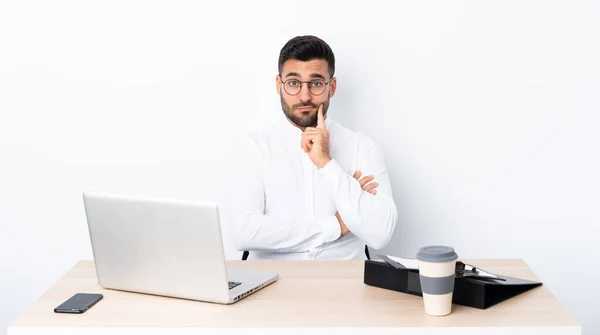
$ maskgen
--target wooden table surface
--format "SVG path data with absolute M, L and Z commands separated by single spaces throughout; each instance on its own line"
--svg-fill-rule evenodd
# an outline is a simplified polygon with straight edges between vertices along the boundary
M 545 286 L 538 287 L 484 310 L 454 304 L 451 316 L 434 317 L 424 314 L 422 297 L 369 286 L 363 283 L 364 261 L 254 261 L 227 261 L 230 267 L 261 269 L 278 272 L 280 276 L 278 281 L 232 305 L 225 305 L 103 289 L 97 283 L 93 261 L 80 261 L 10 326 L 8 335 L 37 334 L 78 334 L 82 331 L 89 333 L 133 334 L 152 333 L 176 334 L 191 333 L 245 333 L 294 334 L 305 333 L 307 328 L 327 330 L 327 333 L 361 334 L 375 331 L 379 333 L 428 334 L 581 334 L 580 325 Z M 464 261 L 492 272 L 525 279 L 540 280 L 522 260 L 476 260 Z M 85 313 L 76 315 L 54 313 L 52 309 L 77 292 L 102 293 L 105 298 Z

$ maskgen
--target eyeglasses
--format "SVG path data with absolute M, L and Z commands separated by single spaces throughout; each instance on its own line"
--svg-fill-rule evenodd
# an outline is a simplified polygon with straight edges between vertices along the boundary
M 320 95 L 325 91 L 326 87 L 331 81 L 331 79 L 327 82 L 321 79 L 315 79 L 307 82 L 305 81 L 301 81 L 297 79 L 289 79 L 285 81 L 281 81 L 284 85 L 284 89 L 286 93 L 290 95 L 294 95 L 299 94 L 301 90 L 304 83 L 308 84 L 308 89 L 311 94 L 316 96 Z

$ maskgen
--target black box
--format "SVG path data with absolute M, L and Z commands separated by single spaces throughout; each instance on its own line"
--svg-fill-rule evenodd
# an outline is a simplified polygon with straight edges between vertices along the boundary
M 542 285 L 543 283 L 499 275 L 497 275 L 507 281 L 469 277 L 456 278 L 454 287 L 453 300 L 454 304 L 462 305 L 481 309 L 485 309 L 510 298 L 534 288 Z M 418 270 L 406 269 L 398 269 L 387 263 L 382 261 L 366 260 L 364 270 L 364 283 L 368 285 L 385 289 L 421 296 L 422 294 Z

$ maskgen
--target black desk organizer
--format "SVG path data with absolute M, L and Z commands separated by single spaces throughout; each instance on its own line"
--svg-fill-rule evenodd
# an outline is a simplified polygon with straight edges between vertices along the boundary
M 533 281 L 498 275 L 500 277 L 506 279 L 506 281 L 502 281 L 491 279 L 483 279 L 471 277 L 456 278 L 452 303 L 481 309 L 485 309 L 529 290 L 542 285 L 542 283 Z M 387 263 L 382 261 L 366 260 L 364 268 L 364 284 L 372 286 L 420 296 L 422 296 L 418 270 L 406 269 L 398 269 Z

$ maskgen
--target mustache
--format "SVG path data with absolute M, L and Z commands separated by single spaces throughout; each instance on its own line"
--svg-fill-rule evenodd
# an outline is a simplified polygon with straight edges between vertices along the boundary
M 298 103 L 300 104 L 296 104 L 291 107 L 294 109 L 301 107 L 311 107 L 316 108 L 318 107 L 314 104 L 310 103 Z

